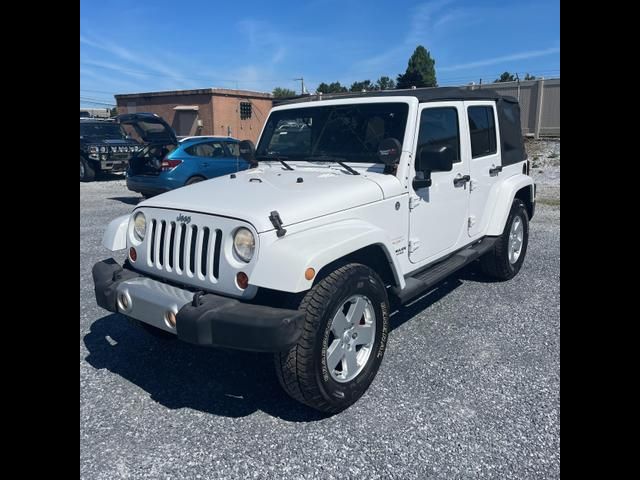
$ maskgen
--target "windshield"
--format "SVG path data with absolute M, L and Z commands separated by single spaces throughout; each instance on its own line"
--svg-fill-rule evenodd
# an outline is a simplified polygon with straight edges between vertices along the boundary
M 124 135 L 119 125 L 112 123 L 80 123 L 80 136 L 87 137 L 97 137 L 111 139 L 123 139 Z
M 408 112 L 408 103 L 368 103 L 359 104 L 308 107 L 277 111 L 273 112 L 269 117 L 256 152 L 257 157 L 272 156 L 282 156 L 290 160 L 322 160 L 322 157 L 336 157 L 348 162 L 376 163 L 380 161 L 377 156 L 378 148 L 381 141 L 387 138 L 396 138 L 402 145 Z

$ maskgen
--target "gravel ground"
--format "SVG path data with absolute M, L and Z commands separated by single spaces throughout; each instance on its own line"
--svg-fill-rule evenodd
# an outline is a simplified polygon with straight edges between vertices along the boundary
M 529 250 L 521 273 L 510 282 L 492 283 L 474 273 L 472 267 L 462 271 L 433 292 L 392 316 L 392 331 L 383 364 L 374 383 L 362 399 L 344 413 L 325 418 L 292 401 L 280 389 L 268 355 L 214 350 L 171 341 L 159 341 L 120 317 L 96 307 L 90 270 L 93 263 L 110 255 L 100 244 L 107 221 L 130 211 L 140 198 L 127 190 L 122 179 L 81 185 L 80 254 L 80 471 L 82 479 L 177 478 L 397 479 L 454 478 L 538 479 L 559 477 L 559 207 L 540 204 L 531 225 Z
M 537 192 L 538 202 L 553 206 L 559 206 L 560 200 L 560 139 L 552 139 L 550 140 L 526 140 L 525 145 L 531 164 L 531 173 L 537 185 Z

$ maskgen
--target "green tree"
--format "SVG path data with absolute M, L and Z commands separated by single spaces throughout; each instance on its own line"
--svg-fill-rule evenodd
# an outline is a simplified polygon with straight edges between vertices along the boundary
M 341 85 L 340 82 L 332 82 L 330 85 L 323 82 L 317 87 L 316 92 L 325 94 L 332 93 L 338 93 L 347 92 L 347 88 Z
M 368 80 L 354 82 L 351 86 L 350 89 L 351 92 L 359 92 L 363 90 L 369 91 L 376 90 L 378 89 L 376 84 L 367 79 Z
M 387 76 L 381 76 L 377 81 L 376 83 L 377 89 L 382 90 L 388 90 L 393 89 L 397 86 L 394 80 Z
M 407 68 L 404 74 L 399 74 L 397 78 L 397 88 L 400 89 L 415 87 L 437 87 L 435 67 L 435 61 L 431 56 L 429 51 L 421 45 L 418 45 L 409 60 Z
M 272 93 L 274 97 L 274 98 L 278 98 L 291 97 L 296 96 L 296 92 L 293 90 L 285 88 L 279 87 L 275 87 L 277 88 L 274 88 Z
M 499 78 L 494 81 L 494 83 L 496 83 L 511 82 L 516 80 L 515 76 L 508 72 L 505 72 L 501 74 Z
M 110 117 L 114 117 L 118 115 L 117 109 L 118 108 L 114 107 L 110 109 Z
M 526 73 L 524 79 L 525 80 L 535 80 L 536 78 L 535 76 L 531 75 L 528 73 Z

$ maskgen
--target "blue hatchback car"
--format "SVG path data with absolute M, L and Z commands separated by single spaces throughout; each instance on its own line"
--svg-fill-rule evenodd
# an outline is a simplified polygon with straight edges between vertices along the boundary
M 145 145 L 129 162 L 126 179 L 127 188 L 148 197 L 197 182 L 247 169 L 251 165 L 239 156 L 238 140 L 230 137 L 219 137 L 213 136 L 191 137 L 178 141 L 172 128 L 158 115 L 147 113 L 138 113 L 118 116 L 119 123 L 134 136 L 139 138 Z

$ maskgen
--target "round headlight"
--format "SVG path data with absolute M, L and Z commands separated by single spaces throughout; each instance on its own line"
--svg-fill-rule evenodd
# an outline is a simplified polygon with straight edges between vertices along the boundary
M 106 153 L 107 151 L 107 150 L 106 146 L 102 146 L 101 148 L 100 146 L 100 152 L 102 153 Z
M 134 224 L 133 227 L 134 234 L 137 239 L 141 241 L 144 239 L 146 232 L 146 218 L 142 212 L 137 212 L 134 216 L 133 220 Z
M 253 235 L 248 229 L 244 228 L 239 228 L 236 232 L 234 236 L 234 250 L 237 255 L 244 261 L 248 263 L 252 258 L 254 253 L 255 247 L 255 240 Z

